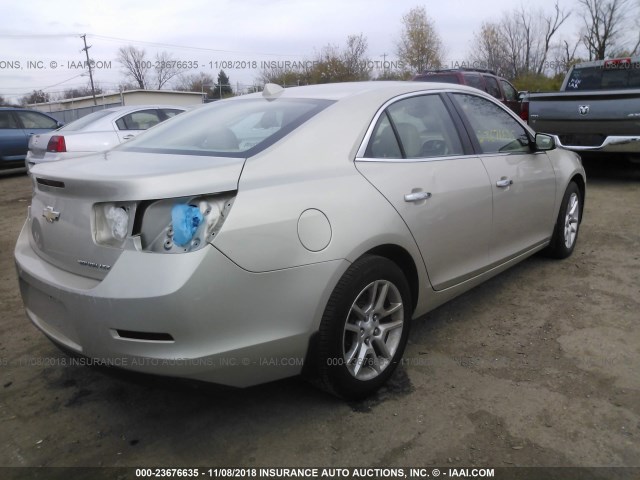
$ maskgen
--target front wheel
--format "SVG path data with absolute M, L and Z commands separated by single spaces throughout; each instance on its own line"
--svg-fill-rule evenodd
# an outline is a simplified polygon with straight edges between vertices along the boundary
M 332 393 L 347 399 L 361 399 L 373 393 L 384 384 L 393 373 L 404 351 L 408 336 L 411 316 L 411 300 L 407 280 L 397 265 L 384 257 L 368 255 L 358 260 L 347 270 L 332 293 L 321 321 L 318 343 L 318 372 L 323 387 Z
M 569 257 L 573 252 L 577 240 L 581 217 L 581 213 L 582 203 L 580 190 L 575 182 L 571 182 L 568 186 L 563 198 L 551 242 L 546 252 L 552 257 L 561 259 Z

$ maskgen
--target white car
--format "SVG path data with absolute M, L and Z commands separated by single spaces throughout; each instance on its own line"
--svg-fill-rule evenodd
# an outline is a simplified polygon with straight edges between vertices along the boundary
M 163 105 L 138 105 L 134 106 L 115 107 L 97 111 L 76 120 L 55 131 L 34 135 L 30 138 L 28 151 L 25 162 L 29 171 L 35 164 L 56 161 L 108 150 L 134 137 L 145 130 L 186 110 L 182 107 Z

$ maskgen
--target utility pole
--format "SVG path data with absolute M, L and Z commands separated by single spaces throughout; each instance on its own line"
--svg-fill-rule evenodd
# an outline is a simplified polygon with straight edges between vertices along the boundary
M 383 59 L 383 74 L 386 73 L 386 59 L 388 55 L 387 56 L 386 52 L 381 55 L 381 56 Z
M 88 53 L 88 49 L 92 47 L 91 46 L 87 46 L 86 39 L 86 34 L 80 36 L 83 39 L 84 43 L 84 48 L 81 50 L 85 51 L 86 55 L 87 63 L 89 69 L 89 73 L 91 86 L 94 105 L 97 106 L 97 102 L 95 92 L 94 84 L 93 80 L 91 63 L 89 57 Z

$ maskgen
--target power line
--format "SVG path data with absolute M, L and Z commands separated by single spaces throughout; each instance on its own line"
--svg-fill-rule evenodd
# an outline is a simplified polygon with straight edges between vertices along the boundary
M 192 50 L 226 53 L 254 55 L 262 55 L 286 57 L 299 56 L 300 54 L 269 53 L 263 52 L 256 52 L 240 51 L 217 49 L 181 45 L 164 43 L 135 40 L 92 34 L 88 34 L 89 37 L 97 38 L 101 39 L 114 41 L 122 43 L 128 43 L 142 45 L 162 47 L 167 47 Z

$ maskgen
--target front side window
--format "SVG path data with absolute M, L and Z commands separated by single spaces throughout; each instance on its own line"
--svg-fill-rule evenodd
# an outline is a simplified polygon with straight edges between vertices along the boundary
M 122 150 L 155 153 L 233 157 L 246 157 L 254 155 L 279 140 L 332 103 L 330 100 L 281 98 L 274 100 L 252 98 L 244 99 L 223 100 L 179 115 L 142 136 L 136 138 L 117 148 Z
M 459 155 L 464 152 L 455 126 L 442 100 L 438 94 L 411 97 L 396 102 L 388 107 L 386 112 L 380 119 L 373 134 L 368 152 L 372 158 L 423 158 Z
M 486 90 L 489 94 L 498 99 L 502 99 L 502 97 L 498 84 L 497 80 L 494 78 L 489 76 L 485 76 L 486 84 Z
M 529 136 L 524 128 L 508 113 L 500 107 L 487 99 L 477 96 L 457 93 L 453 95 L 471 125 L 472 131 L 480 146 L 482 153 L 530 152 Z
M 35 112 L 19 111 L 15 113 L 17 113 L 26 129 L 57 129 L 58 125 L 56 121 L 49 117 L 45 115 Z

